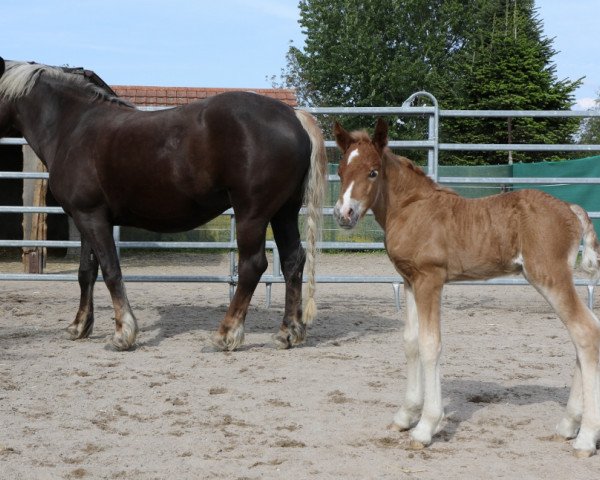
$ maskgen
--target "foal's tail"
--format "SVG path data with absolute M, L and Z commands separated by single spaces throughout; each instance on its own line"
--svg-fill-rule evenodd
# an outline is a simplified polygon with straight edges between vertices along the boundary
M 593 225 L 587 212 L 581 207 L 579 205 L 571 204 L 570 207 L 572 211 L 576 214 L 583 228 L 582 238 L 583 242 L 583 247 L 581 263 L 581 267 L 596 281 L 600 278 L 600 244 Z
M 307 272 L 307 293 L 303 316 L 303 323 L 309 325 L 316 316 L 317 310 L 314 298 L 316 281 L 315 272 L 315 267 L 317 248 L 317 241 L 320 240 L 322 221 L 322 208 L 327 180 L 327 161 L 323 136 L 315 118 L 306 111 L 296 110 L 296 115 L 302 126 L 308 134 L 311 142 L 311 155 L 309 175 L 305 193 L 305 202 L 307 209 L 307 246 L 306 250 Z

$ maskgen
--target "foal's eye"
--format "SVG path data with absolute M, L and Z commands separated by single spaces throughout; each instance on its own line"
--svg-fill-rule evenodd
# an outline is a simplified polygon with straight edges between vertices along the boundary
M 376 170 L 371 170 L 369 173 L 369 178 L 376 178 L 378 174 L 378 171 Z

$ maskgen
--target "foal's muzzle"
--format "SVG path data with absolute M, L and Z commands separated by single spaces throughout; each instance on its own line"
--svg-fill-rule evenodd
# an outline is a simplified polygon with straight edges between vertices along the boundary
M 333 215 L 337 222 L 340 227 L 346 229 L 351 229 L 355 227 L 358 222 L 360 218 L 359 205 L 353 206 L 349 208 L 344 208 L 343 211 L 338 202 L 334 208 Z

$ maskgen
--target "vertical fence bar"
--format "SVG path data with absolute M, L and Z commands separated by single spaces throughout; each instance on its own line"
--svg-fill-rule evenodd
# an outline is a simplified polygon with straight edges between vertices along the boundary
M 276 246 L 272 249 L 273 261 L 273 271 L 272 273 L 274 278 L 279 277 L 280 273 L 280 259 L 277 247 Z M 271 303 L 272 283 L 269 282 L 265 284 L 266 286 L 266 307 L 270 309 Z
M 236 255 L 235 251 L 229 251 L 230 270 L 230 274 L 229 293 L 230 301 L 232 300 L 235 292 L 235 283 L 234 278 L 237 272 L 236 259 Z M 230 242 L 234 241 L 236 236 L 235 233 L 236 232 L 235 225 L 235 216 L 231 213 L 230 220 Z
M 433 112 L 427 112 L 428 118 L 428 140 L 431 146 L 427 146 L 428 152 L 428 174 L 433 180 L 437 182 L 439 177 L 438 171 L 439 151 L 439 122 L 440 112 L 437 100 L 433 95 L 425 91 L 419 91 L 408 97 L 402 104 L 403 109 L 409 110 L 416 107 L 412 107 L 412 103 L 420 97 L 428 99 L 433 104 Z
M 113 225 L 113 237 L 115 244 L 117 256 L 120 261 L 121 256 L 120 239 L 120 227 L 119 225 L 115 225 L 114 227 Z

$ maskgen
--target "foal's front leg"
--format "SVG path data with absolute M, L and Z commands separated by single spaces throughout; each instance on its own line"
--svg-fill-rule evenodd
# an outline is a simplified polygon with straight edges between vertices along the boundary
M 94 323 L 93 300 L 93 291 L 98 273 L 98 261 L 92 250 L 89 242 L 82 235 L 81 240 L 81 253 L 78 277 L 80 288 L 80 305 L 74 321 L 67 329 L 67 331 L 72 340 L 86 338 L 90 336 L 92 332 Z
M 443 280 L 441 276 L 429 276 L 417 280 L 413 285 L 419 321 L 419 355 L 423 372 L 423 407 L 420 420 L 410 434 L 412 440 L 411 447 L 416 448 L 422 448 L 430 444 L 432 440 L 432 436 L 440 430 L 443 417 L 443 412 L 439 363 L 441 352 L 440 307 Z
M 404 285 L 406 309 L 407 315 L 404 330 L 404 342 L 406 362 L 406 375 L 407 381 L 405 399 L 404 403 L 394 417 L 391 428 L 400 431 L 407 430 L 416 424 L 420 417 L 423 405 L 423 378 L 420 358 L 419 357 L 419 325 L 417 309 L 413 291 L 409 284 L 405 281 Z

